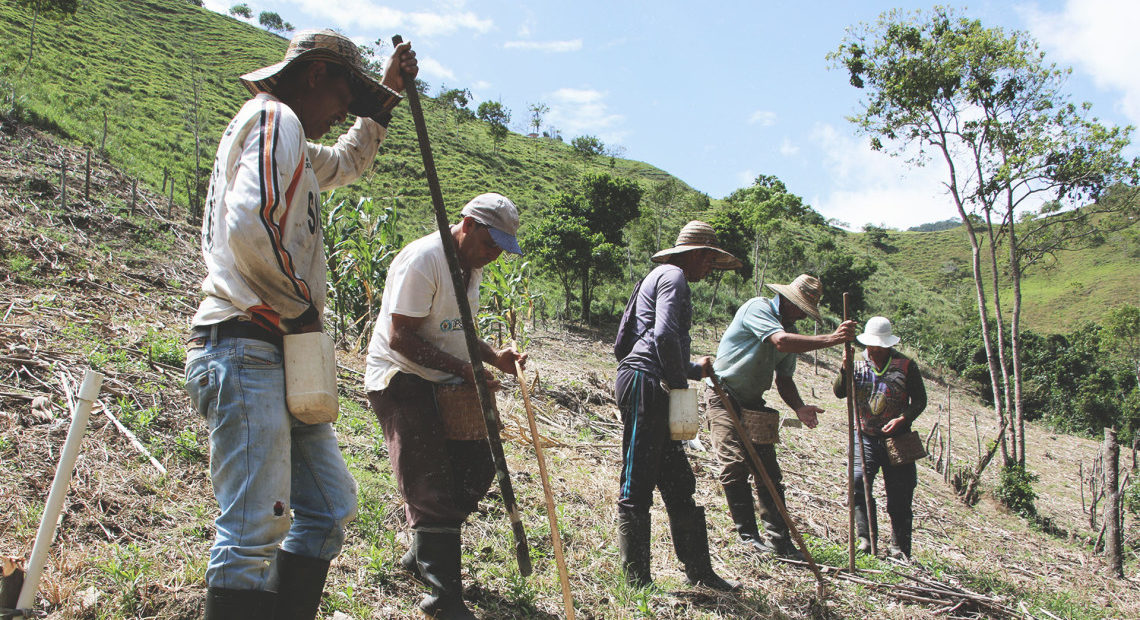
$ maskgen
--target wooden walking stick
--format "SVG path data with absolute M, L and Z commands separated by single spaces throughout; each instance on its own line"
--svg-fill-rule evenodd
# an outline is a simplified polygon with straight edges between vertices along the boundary
M 486 383 L 486 371 L 480 354 L 478 341 L 466 290 L 460 270 L 456 245 L 452 236 L 433 159 L 423 112 L 413 78 L 401 71 L 409 104 L 412 114 L 437 222 L 454 288 L 469 355 L 475 378 L 475 384 L 488 433 L 488 441 L 496 469 L 496 475 L 505 507 L 511 522 L 515 543 L 515 553 L 520 574 L 527 577 L 532 573 L 532 567 L 526 535 L 519 513 L 499 432 L 499 418 Z M 403 42 L 401 35 L 394 35 L 392 39 L 395 48 Z
M 862 439 L 861 426 L 855 414 L 854 399 L 853 356 L 853 346 L 848 341 L 845 345 L 845 354 L 847 361 L 845 366 L 847 403 L 849 415 L 854 433 L 854 439 L 858 446 L 862 469 L 862 483 L 864 491 L 865 510 L 867 514 L 872 555 L 877 555 L 877 541 L 878 537 L 877 520 L 877 509 L 873 509 L 872 489 L 867 469 L 864 445 Z M 849 293 L 845 292 L 843 296 L 843 321 L 849 320 Z M 854 571 L 853 547 L 850 547 L 851 557 L 849 561 L 849 568 Z M 854 504 L 852 500 L 850 512 L 852 520 L 854 516 Z M 854 462 L 849 457 L 849 463 Z
M 564 607 L 567 620 L 575 620 L 574 608 L 562 546 L 556 511 L 545 463 L 545 459 L 529 395 L 529 391 L 522 367 L 516 359 L 515 363 L 516 373 L 523 399 L 533 444 L 535 449 L 541 479 L 543 487 L 548 518 L 551 532 L 551 539 L 559 574 L 563 597 Z M 517 349 L 516 343 L 512 340 L 510 344 Z
M 817 588 L 817 594 L 821 599 L 825 598 L 827 593 L 825 580 L 818 566 L 813 558 L 796 526 L 789 517 L 786 506 L 754 448 L 740 420 L 739 414 L 733 401 L 728 398 L 715 374 L 710 374 L 709 378 L 714 391 L 724 405 L 730 419 L 751 461 L 755 471 L 759 474 L 798 547 L 815 576 L 818 583 Z
M 844 347 L 845 360 L 843 371 L 849 379 L 844 383 L 847 394 L 846 401 L 848 416 L 847 492 L 847 498 L 849 518 L 848 543 L 848 568 L 851 573 L 855 573 L 855 542 L 856 536 L 854 490 L 854 458 L 855 416 L 850 377 L 851 373 L 850 365 L 853 348 L 850 342 L 845 342 Z M 844 321 L 847 317 L 848 293 L 844 293 Z

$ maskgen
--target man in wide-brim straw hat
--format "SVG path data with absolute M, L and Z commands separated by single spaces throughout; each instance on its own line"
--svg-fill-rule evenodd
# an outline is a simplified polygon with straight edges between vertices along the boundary
M 356 484 L 345 465 L 331 423 L 307 424 L 292 415 L 286 405 L 282 342 L 285 335 L 322 331 L 327 267 L 322 236 L 321 191 L 353 182 L 371 166 L 404 84 L 401 72 L 414 77 L 418 65 L 408 43 L 397 47 L 380 82 L 366 74 L 359 50 L 347 37 L 330 30 L 307 30 L 294 35 L 282 61 L 240 77 L 252 95 L 230 123 L 219 143 L 204 211 L 202 247 L 207 273 L 202 285 L 204 298 L 192 322 L 186 365 L 186 387 L 193 405 L 205 418 L 209 428 L 211 481 L 220 508 L 216 537 L 206 569 L 206 619 L 315 618 L 330 562 L 342 549 L 346 526 L 357 513 Z M 333 147 L 311 144 L 352 113 L 358 118 Z
M 842 344 L 853 339 L 856 328 L 855 321 L 845 321 L 831 334 L 809 336 L 797 334 L 793 328 L 797 320 L 808 317 L 820 320 L 819 303 L 823 287 L 817 278 L 806 274 L 798 276 L 790 285 L 767 284 L 776 295 L 772 298 L 756 297 L 745 302 L 738 310 L 719 343 L 714 368 L 728 398 L 734 401 L 736 411 L 744 417 L 751 415 L 760 418 L 777 411 L 767 406 L 764 396 L 774 379 L 780 397 L 810 429 L 818 425 L 817 415 L 823 409 L 803 403 L 793 379 L 797 354 Z M 767 488 L 748 460 L 743 441 L 752 441 L 751 437 L 741 438 L 734 428 L 726 406 L 709 385 L 703 394 L 716 457 L 721 468 L 719 476 L 736 530 L 742 542 L 755 551 L 803 560 L 802 556 L 789 539 L 788 528 Z M 765 443 L 752 442 L 765 468 L 783 499 L 782 471 L 777 460 L 772 437 L 762 438 Z M 762 537 L 758 531 L 752 491 L 755 485 L 766 535 Z
M 615 348 L 618 365 L 615 392 L 623 420 L 623 457 L 618 504 L 618 536 L 622 567 L 628 584 L 640 587 L 650 585 L 650 509 L 654 488 L 659 489 L 668 514 L 675 552 L 684 565 L 688 583 L 723 590 L 736 590 L 741 583 L 722 579 L 712 570 L 704 508 L 694 504 L 695 477 L 680 441 L 671 440 L 668 417 L 669 389 L 686 389 L 689 379 L 698 380 L 712 369 L 712 359 L 706 356 L 690 362 L 690 329 L 692 309 L 689 284 L 704 278 L 712 268 L 733 269 L 742 265 L 735 257 L 719 248 L 711 225 L 693 220 L 682 228 L 674 247 L 655 253 L 653 261 L 659 263 L 637 286 L 629 300 L 620 323 Z
M 917 364 L 894 348 L 901 339 L 892 333 L 891 323 L 886 317 L 876 316 L 868 320 L 863 331 L 855 340 L 866 347 L 862 356 L 853 361 L 854 403 L 858 419 L 861 440 L 856 446 L 854 461 L 854 511 L 860 551 L 866 553 L 872 549 L 868 516 L 876 510 L 874 497 L 868 502 L 864 496 L 863 477 L 868 476 L 868 487 L 872 488 L 878 470 L 882 468 L 887 500 L 887 511 L 891 519 L 892 536 L 888 556 L 906 562 L 911 556 L 913 510 L 912 503 L 917 481 L 917 470 L 914 461 L 892 463 L 888 449 L 888 442 L 909 433 L 913 422 L 927 406 L 927 396 L 923 379 Z M 833 393 L 838 398 L 847 398 L 846 370 L 848 361 L 845 351 L 844 362 L 833 383 Z

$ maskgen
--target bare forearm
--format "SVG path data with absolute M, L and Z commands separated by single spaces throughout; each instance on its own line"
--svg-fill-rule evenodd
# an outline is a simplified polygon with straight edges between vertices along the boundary
M 805 405 L 800 395 L 792 377 L 782 377 L 776 376 L 776 382 L 777 390 L 784 402 L 793 410 L 797 410 Z
M 777 350 L 784 353 L 804 353 L 843 344 L 844 339 L 836 334 L 804 335 L 785 332 L 779 332 L 770 337 L 770 341 Z
M 439 349 L 415 333 L 397 332 L 392 335 L 390 345 L 393 350 L 415 363 L 425 367 L 443 371 L 458 376 L 464 376 L 468 363 Z

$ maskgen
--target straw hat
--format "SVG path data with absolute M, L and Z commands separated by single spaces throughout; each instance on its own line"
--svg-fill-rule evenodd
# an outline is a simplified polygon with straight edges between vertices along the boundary
M 806 274 L 800 274 L 790 285 L 766 284 L 768 288 L 789 300 L 810 316 L 817 320 L 821 320 L 818 306 L 822 293 L 822 283 L 816 278 Z
M 332 30 L 300 30 L 290 41 L 283 60 L 277 63 L 240 76 L 240 80 L 252 94 L 271 92 L 285 69 L 294 63 L 303 61 L 320 60 L 340 65 L 348 69 L 354 97 L 348 111 L 357 116 L 372 117 L 395 106 L 400 99 L 399 95 L 370 76 L 365 70 L 362 56 L 355 43 L 343 35 Z
M 736 269 L 742 266 L 741 261 L 728 252 L 722 249 L 718 245 L 714 229 L 707 223 L 696 220 L 687 223 L 681 230 L 673 247 L 657 252 L 652 258 L 653 262 L 662 263 L 667 262 L 669 256 L 699 249 L 709 249 L 714 250 L 713 268 L 725 270 Z
M 864 328 L 864 332 L 856 337 L 857 341 L 866 346 L 873 346 L 887 348 L 892 347 L 900 342 L 900 338 L 892 333 L 892 327 L 888 318 L 877 316 L 868 320 Z

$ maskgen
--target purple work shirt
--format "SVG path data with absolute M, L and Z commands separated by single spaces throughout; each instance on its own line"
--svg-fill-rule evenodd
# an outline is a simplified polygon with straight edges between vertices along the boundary
M 665 381 L 671 389 L 682 389 L 687 387 L 687 377 L 698 381 L 702 375 L 701 365 L 690 362 L 691 292 L 682 268 L 671 264 L 664 264 L 657 267 L 646 276 L 639 289 L 634 312 L 636 333 L 640 336 L 629 354 L 619 364 L 619 368 L 623 366 L 648 373 Z

